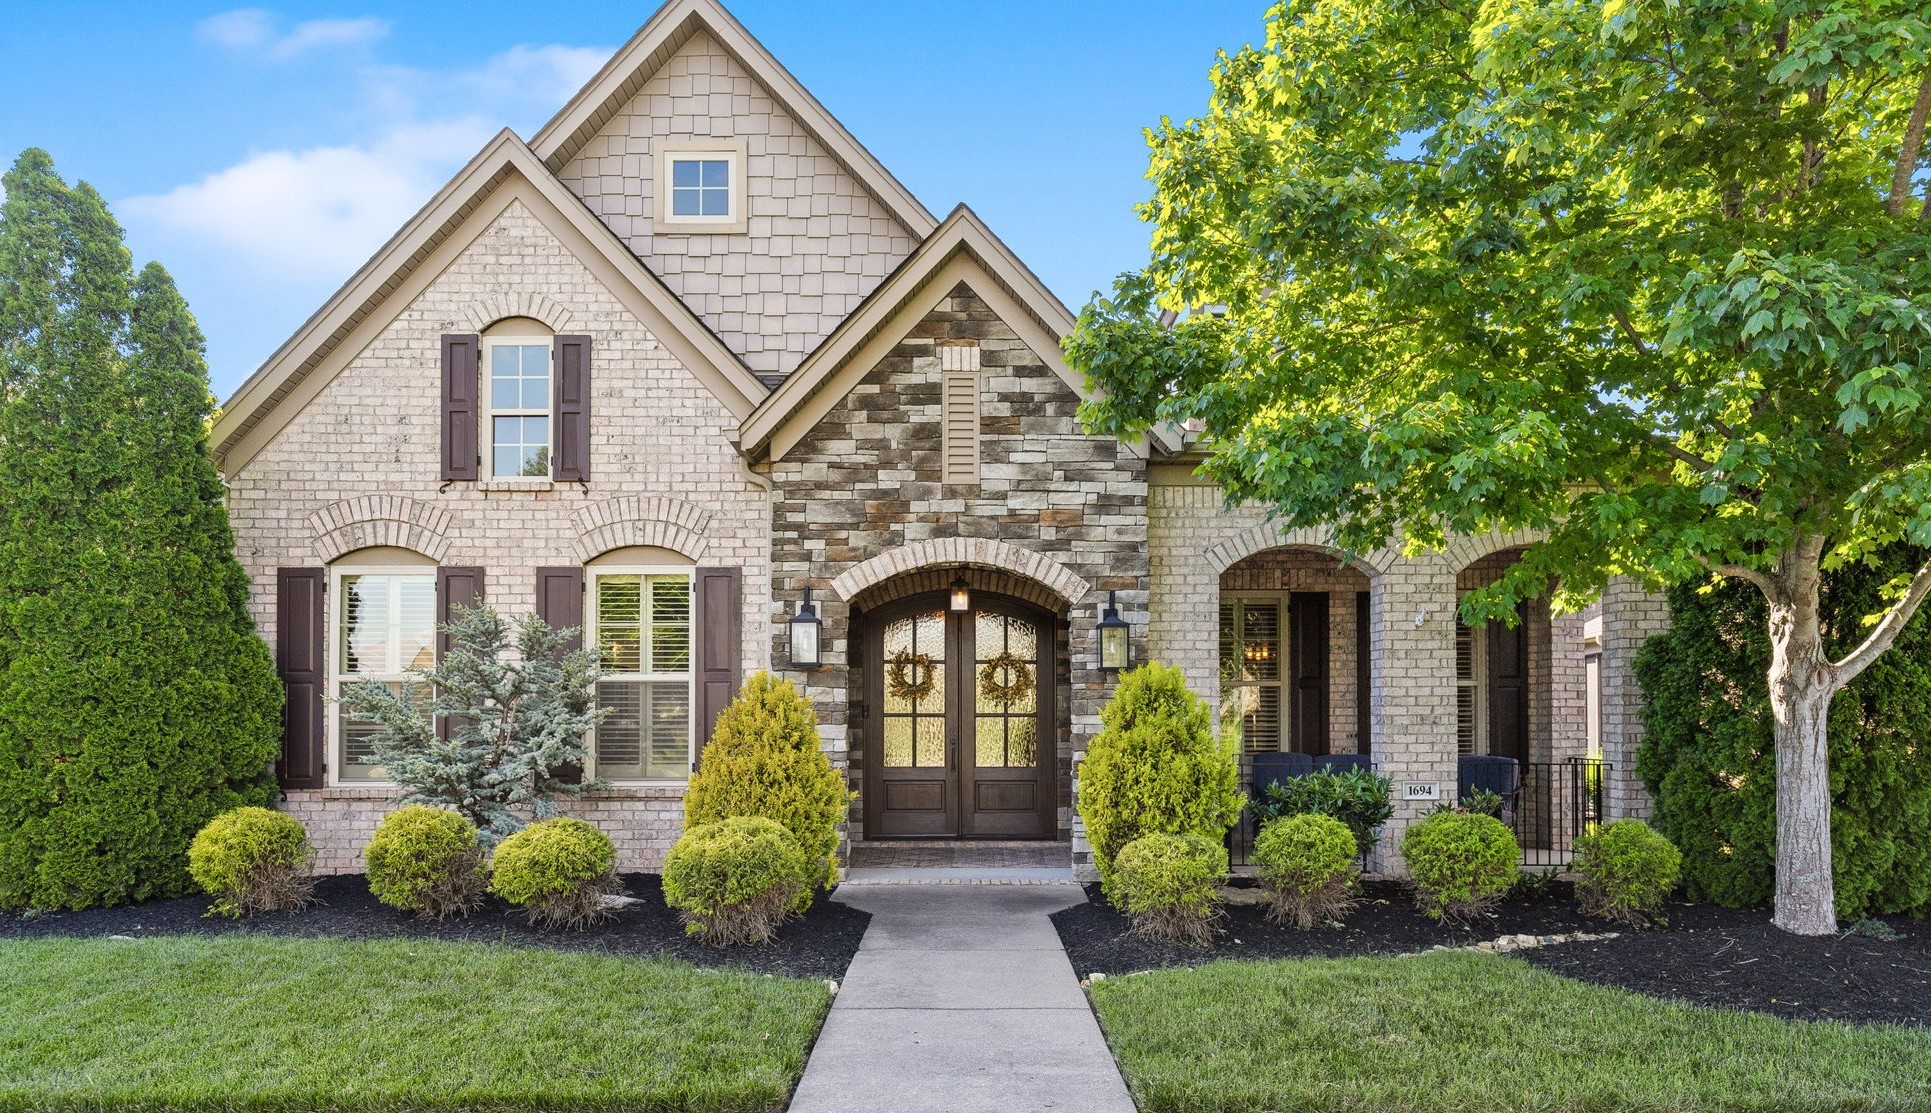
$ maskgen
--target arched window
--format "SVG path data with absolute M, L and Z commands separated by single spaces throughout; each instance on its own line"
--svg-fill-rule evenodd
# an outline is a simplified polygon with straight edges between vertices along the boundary
M 552 423 L 554 380 L 552 361 L 554 336 L 548 327 L 530 318 L 509 318 L 495 324 L 483 334 L 481 355 L 483 384 L 482 456 L 488 476 L 494 479 L 551 479 L 555 431 Z

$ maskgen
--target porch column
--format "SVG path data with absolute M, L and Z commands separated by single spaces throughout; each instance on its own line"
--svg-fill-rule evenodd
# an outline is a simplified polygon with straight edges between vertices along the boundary
M 1602 756 L 1610 763 L 1604 802 L 1608 820 L 1650 817 L 1652 803 L 1636 772 L 1636 757 L 1643 735 L 1642 694 L 1634 674 L 1634 658 L 1649 638 L 1670 625 L 1666 598 L 1622 577 L 1612 580 L 1603 593 L 1600 675 L 1600 735 Z
M 1371 703 L 1375 756 L 1382 774 L 1391 780 L 1396 813 L 1384 828 L 1370 867 L 1386 875 L 1406 872 L 1397 848 L 1404 833 L 1434 802 L 1410 802 L 1404 799 L 1407 784 L 1435 784 L 1441 800 L 1453 800 L 1457 785 L 1455 647 L 1456 572 L 1442 554 L 1424 554 L 1411 560 L 1398 559 L 1371 582 L 1370 645 L 1372 654 Z

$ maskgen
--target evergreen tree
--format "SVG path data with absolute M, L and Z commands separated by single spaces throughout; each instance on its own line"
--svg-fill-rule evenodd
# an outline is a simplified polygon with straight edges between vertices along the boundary
M 281 687 L 247 610 L 247 579 L 237 561 L 205 432 L 211 406 L 200 332 L 164 269 L 152 263 L 136 279 L 119 227 L 91 186 L 65 186 L 44 152 L 28 150 L 5 177 L 7 201 L 0 214 L 0 489 L 8 492 L 0 518 L 0 907 L 80 908 L 187 892 L 186 848 L 196 831 L 224 809 L 272 801 L 271 764 L 279 745 Z
M 435 669 L 410 669 L 421 681 L 398 692 L 383 683 L 361 682 L 344 690 L 340 703 L 347 710 L 379 721 L 385 729 L 371 740 L 373 755 L 389 780 L 405 788 L 396 801 L 450 808 L 474 822 L 485 845 L 492 846 L 523 828 L 530 817 L 543 821 L 560 815 L 556 800 L 606 785 L 601 781 L 583 783 L 577 774 L 585 760 L 584 737 L 604 715 L 595 705 L 595 684 L 602 670 L 594 652 L 563 648 L 576 631 L 554 629 L 532 613 L 513 626 L 490 607 L 458 608 L 456 620 L 441 628 L 450 636 L 450 648 Z M 436 717 L 443 716 L 451 727 L 439 733 Z

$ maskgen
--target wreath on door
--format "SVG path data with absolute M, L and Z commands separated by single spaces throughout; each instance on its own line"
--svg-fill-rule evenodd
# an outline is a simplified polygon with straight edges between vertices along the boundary
M 936 663 L 930 655 L 902 649 L 889 659 L 886 671 L 886 685 L 888 694 L 895 699 L 915 703 L 931 695 L 936 686 Z
M 1034 680 L 1032 670 L 1026 662 L 1009 651 L 1005 651 L 987 661 L 979 672 L 980 693 L 985 699 L 1007 705 L 1023 700 L 1033 691 Z

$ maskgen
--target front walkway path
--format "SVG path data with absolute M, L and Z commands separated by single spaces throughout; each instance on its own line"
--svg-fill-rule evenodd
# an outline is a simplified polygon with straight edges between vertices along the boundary
M 1078 884 L 845 884 L 835 898 L 874 914 L 808 1063 L 789 1113 L 1023 1113 L 1048 1110 L 1087 1113 L 1134 1113 L 1133 1104 L 1048 915 L 1085 899 Z

